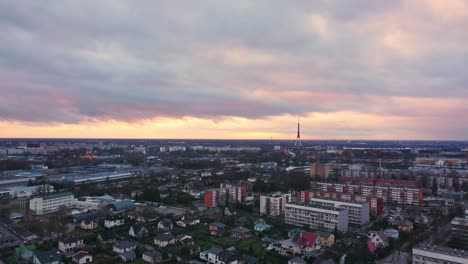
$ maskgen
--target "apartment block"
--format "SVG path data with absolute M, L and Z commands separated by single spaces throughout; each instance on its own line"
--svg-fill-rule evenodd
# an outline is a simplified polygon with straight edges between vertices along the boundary
M 413 247 L 412 252 L 412 264 L 434 264 L 438 263 L 443 264 L 464 264 L 468 263 L 468 251 L 441 246 L 437 246 L 424 243 L 420 243 Z
M 29 206 L 32 211 L 37 215 L 42 215 L 58 211 L 64 208 L 68 208 L 72 206 L 74 199 L 74 195 L 71 193 L 65 192 L 67 193 L 61 193 L 34 198 L 30 200 Z
M 368 223 L 370 214 L 369 205 L 367 202 L 349 201 L 339 199 L 329 198 L 310 198 L 310 203 L 308 204 L 314 205 L 325 206 L 339 208 L 348 209 L 348 215 L 349 219 L 348 220 L 349 224 L 358 225 L 363 225 Z
M 214 207 L 222 205 L 225 205 L 229 203 L 239 203 L 244 202 L 247 195 L 247 191 L 246 186 L 233 185 L 227 184 L 221 184 L 219 189 L 209 189 L 204 192 L 204 205 L 207 207 Z
M 291 202 L 291 194 L 284 194 L 280 192 L 274 192 L 276 193 L 271 193 L 267 195 L 264 195 L 260 196 L 260 214 L 265 214 L 271 216 L 276 216 L 280 215 L 284 213 L 285 205 L 287 202 Z
M 348 209 L 342 208 L 330 207 L 300 203 L 286 203 L 285 210 L 285 223 L 298 226 L 307 226 L 312 229 L 332 232 L 336 229 L 345 233 L 348 229 Z
M 368 196 L 351 194 L 334 192 L 312 191 L 302 191 L 296 197 L 297 201 L 304 203 L 310 203 L 310 198 L 320 198 L 318 197 L 328 198 L 341 199 L 347 201 L 367 202 L 370 207 L 370 214 L 376 217 L 383 215 L 383 198 Z
M 333 192 L 366 196 L 382 198 L 384 202 L 394 202 L 400 204 L 418 205 L 422 203 L 423 197 L 423 193 L 421 188 L 396 183 L 396 180 L 395 183 L 384 183 L 375 182 L 374 184 L 362 183 L 339 183 L 317 182 L 311 182 L 311 189 L 315 191 L 329 192 Z
M 462 248 L 468 249 L 468 218 L 455 217 L 451 222 L 450 227 L 450 229 L 452 240 L 451 242 Z

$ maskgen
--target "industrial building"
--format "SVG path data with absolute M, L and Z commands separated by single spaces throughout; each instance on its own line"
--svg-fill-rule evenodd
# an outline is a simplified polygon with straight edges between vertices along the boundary
M 59 211 L 63 208 L 68 208 L 72 206 L 74 199 L 74 194 L 67 192 L 63 193 L 60 193 L 39 197 L 34 198 L 30 200 L 29 207 L 36 215 L 42 215 L 50 213 Z

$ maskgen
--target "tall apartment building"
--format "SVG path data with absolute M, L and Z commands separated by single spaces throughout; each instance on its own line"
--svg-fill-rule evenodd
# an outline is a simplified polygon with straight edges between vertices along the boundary
M 457 249 L 441 246 L 437 246 L 424 243 L 420 243 L 413 247 L 412 252 L 412 264 L 434 264 L 438 263 L 443 264 L 464 264 L 468 263 L 468 251 Z
M 221 205 L 244 202 L 247 195 L 247 191 L 246 186 L 242 186 L 226 184 L 222 183 L 218 189 L 209 189 L 204 192 L 204 205 L 207 207 L 215 207 Z
M 306 203 L 310 203 L 310 198 L 318 197 L 331 198 L 340 199 L 350 201 L 367 202 L 370 207 L 370 214 L 376 217 L 383 215 L 383 198 L 368 196 L 351 194 L 334 192 L 312 191 L 302 191 L 297 195 L 296 200 L 299 202 Z
M 451 242 L 462 248 L 468 249 L 468 218 L 455 217 L 451 222 L 450 229 L 452 240 Z
M 321 178 L 323 179 L 327 179 L 329 177 L 331 168 L 329 164 L 316 163 L 312 163 L 310 167 L 310 176 L 313 177 L 317 175 Z
M 349 224 L 358 225 L 363 225 L 368 223 L 370 214 L 369 205 L 367 202 L 347 201 L 339 199 L 329 198 L 310 198 L 310 203 L 308 204 L 314 205 L 325 206 L 339 208 L 348 209 L 348 220 Z
M 332 232 L 336 229 L 345 233 L 348 229 L 348 209 L 343 208 L 329 207 L 299 203 L 286 203 L 285 210 L 285 223 L 298 226 L 307 226 L 312 229 Z
M 260 196 L 260 214 L 265 214 L 271 216 L 276 216 L 280 215 L 284 213 L 285 205 L 287 202 L 291 202 L 291 194 L 284 194 L 280 192 L 274 192 L 276 193 L 271 193 L 267 195 L 264 195 Z
M 374 184 L 362 183 L 355 184 L 351 183 L 339 183 L 317 182 L 311 182 L 311 189 L 315 191 L 332 192 L 370 196 L 382 198 L 384 202 L 395 202 L 399 204 L 403 204 L 418 205 L 422 203 L 423 197 L 422 189 L 418 187 L 414 187 L 396 183 L 383 183 L 375 182 Z
M 34 211 L 35 215 L 42 215 L 50 213 L 59 211 L 63 208 L 71 207 L 74 200 L 74 194 L 67 192 L 61 193 L 34 198 L 30 200 L 29 205 L 30 210 Z

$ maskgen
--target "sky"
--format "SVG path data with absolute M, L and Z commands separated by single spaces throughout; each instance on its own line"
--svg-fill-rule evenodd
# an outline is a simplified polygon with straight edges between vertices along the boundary
M 81 1 L 53 0 L 35 1 L 0 1 L 0 137 L 75 138 L 164 138 L 295 139 L 298 114 L 301 121 L 301 135 L 303 139 L 373 139 L 468 140 L 468 2 L 463 0 L 397 0 L 389 1 L 359 0 L 233 1 L 211 0 L 198 1 L 160 0 L 125 1 L 117 0 L 85 0 Z

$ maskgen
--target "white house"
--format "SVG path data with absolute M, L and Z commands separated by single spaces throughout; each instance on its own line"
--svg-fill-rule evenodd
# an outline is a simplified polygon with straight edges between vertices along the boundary
M 122 240 L 117 242 L 116 242 L 113 247 L 113 251 L 120 254 L 125 252 L 132 251 L 136 249 L 136 244 L 133 242 L 126 240 Z
M 378 248 L 384 248 L 388 246 L 389 245 L 389 241 L 388 236 L 383 232 L 385 231 L 369 231 L 368 234 L 368 239 Z
M 66 237 L 61 239 L 60 239 L 58 243 L 58 249 L 63 252 L 67 252 L 74 251 L 79 248 L 83 247 L 84 244 L 83 239 L 79 238 L 71 237 Z
M 167 232 L 167 233 L 160 234 L 155 237 L 154 240 L 154 245 L 156 245 L 160 247 L 164 247 L 170 244 L 174 244 L 178 241 L 176 239 L 171 233 Z
M 104 222 L 104 225 L 106 228 L 110 228 L 123 225 L 125 224 L 125 222 L 124 218 L 114 217 L 112 218 L 106 218 Z

